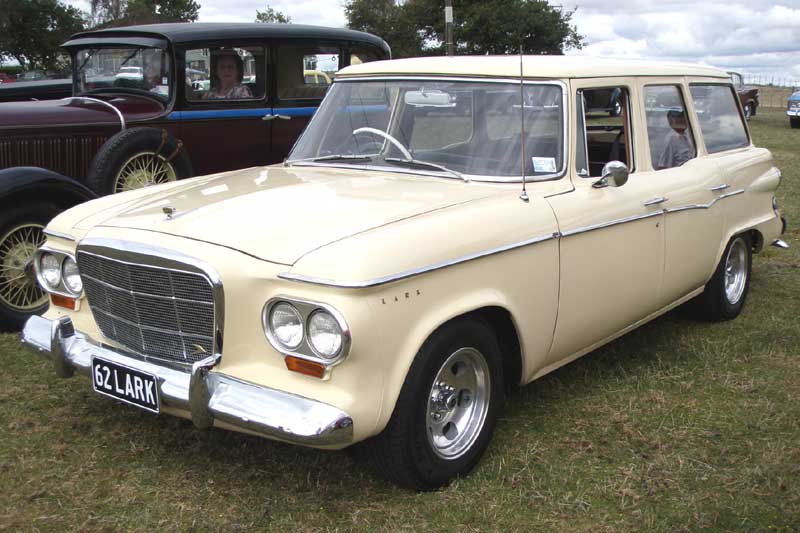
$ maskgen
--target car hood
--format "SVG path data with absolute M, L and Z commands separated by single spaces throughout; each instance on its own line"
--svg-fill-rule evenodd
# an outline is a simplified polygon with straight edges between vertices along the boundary
M 120 126 L 120 120 L 117 112 L 108 105 L 92 100 L 73 98 L 69 99 L 15 102 L 0 102 L 0 130 L 35 127 L 48 128 L 56 126 L 73 125 L 90 126 L 105 125 Z M 164 112 L 164 106 L 150 98 L 124 95 L 126 96 L 109 97 L 103 96 L 102 100 L 106 101 L 118 109 L 128 120 L 155 117 Z M 101 99 L 98 95 L 90 98 Z
M 307 253 L 336 241 L 388 224 L 499 193 L 496 187 L 475 183 L 466 184 L 457 180 L 355 170 L 272 166 L 249 169 L 189 180 L 179 185 L 172 185 L 161 194 L 150 194 L 127 202 L 124 194 L 119 196 L 119 204 L 99 210 L 75 223 L 75 227 L 87 229 L 96 226 L 138 229 L 193 239 L 227 247 L 270 262 L 291 265 Z

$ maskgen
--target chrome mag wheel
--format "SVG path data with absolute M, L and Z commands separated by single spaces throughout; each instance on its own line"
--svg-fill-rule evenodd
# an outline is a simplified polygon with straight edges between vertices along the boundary
M 13 227 L 0 238 L 0 300 L 6 306 L 17 312 L 30 312 L 44 305 L 47 301 L 47 295 L 39 286 L 36 280 L 32 262 L 35 251 L 44 243 L 45 239 L 43 232 L 44 227 L 40 224 L 30 223 L 24 223 Z
M 113 192 L 117 193 L 141 188 L 156 184 L 171 182 L 177 179 L 175 168 L 164 156 L 150 152 L 140 152 L 129 158 L 122 166 L 115 179 Z
M 448 357 L 437 373 L 430 391 L 427 406 L 427 430 L 428 440 L 435 454 L 441 458 L 450 460 L 457 459 L 469 450 L 479 436 L 484 425 L 489 408 L 491 388 L 489 367 L 483 354 L 474 348 L 466 347 L 459 349 Z
M 730 304 L 736 304 L 741 299 L 745 289 L 748 273 L 748 256 L 745 241 L 741 238 L 736 238 L 732 244 L 725 259 L 724 274 L 724 288 L 726 298 Z

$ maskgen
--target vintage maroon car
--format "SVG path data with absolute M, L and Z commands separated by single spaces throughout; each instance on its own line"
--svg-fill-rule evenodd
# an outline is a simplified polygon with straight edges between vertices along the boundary
M 330 76 L 344 66 L 391 57 L 388 45 L 377 36 L 349 30 L 297 25 L 196 23 L 148 25 L 79 33 L 62 46 L 73 58 L 73 96 L 59 100 L 0 103 L 0 328 L 12 328 L 47 305 L 47 296 L 35 286 L 28 257 L 42 238 L 42 229 L 55 213 L 87 198 L 87 188 L 102 195 L 193 176 L 283 161 L 327 92 L 327 84 L 309 83 L 303 73 L 313 69 Z M 52 185 L 54 175 L 73 177 L 79 184 L 74 195 L 34 193 L 36 183 Z M 27 177 L 24 198 L 18 192 L 21 176 Z
M 750 118 L 756 114 L 759 103 L 759 88 L 745 85 L 741 74 L 736 72 L 728 72 L 735 88 L 739 96 L 746 120 L 750 121 Z

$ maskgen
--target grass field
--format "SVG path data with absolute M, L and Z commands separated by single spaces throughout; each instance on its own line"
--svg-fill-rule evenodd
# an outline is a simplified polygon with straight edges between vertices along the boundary
M 343 452 L 321 452 L 221 431 L 197 432 L 189 422 L 168 417 L 156 417 L 94 394 L 88 378 L 56 379 L 49 364 L 20 350 L 15 335 L 0 335 L 0 495 L 0 529 L 17 530 L 431 530 L 544 530 L 548 531 L 691 530 L 797 530 L 800 526 L 800 234 L 800 130 L 790 130 L 783 112 L 764 109 L 750 123 L 755 142 L 772 150 L 785 178 L 778 196 L 790 223 L 788 252 L 770 248 L 755 259 L 749 301 L 738 320 L 719 324 L 695 323 L 674 312 L 512 394 L 488 453 L 473 474 L 436 493 L 412 493 L 389 486 Z

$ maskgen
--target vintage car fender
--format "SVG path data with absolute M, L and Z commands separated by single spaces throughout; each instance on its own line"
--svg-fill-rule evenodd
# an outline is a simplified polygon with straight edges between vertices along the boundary
M 12 201 L 16 202 L 35 199 L 48 201 L 56 204 L 65 209 L 98 197 L 95 193 L 85 186 L 73 179 L 45 169 L 36 167 L 17 167 L 0 170 L 0 206 Z

